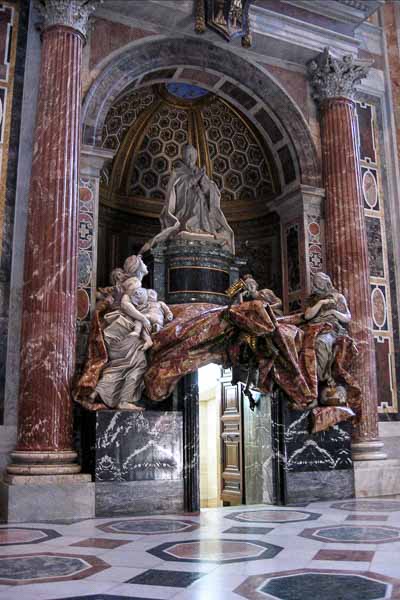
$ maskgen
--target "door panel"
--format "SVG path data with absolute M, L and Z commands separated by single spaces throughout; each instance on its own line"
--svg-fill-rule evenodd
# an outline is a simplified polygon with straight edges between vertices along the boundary
M 244 503 L 243 467 L 242 414 L 242 393 L 243 385 L 240 383 L 233 386 L 231 382 L 231 373 L 225 371 L 221 381 L 221 459 L 222 465 L 221 498 L 224 502 L 233 505 Z

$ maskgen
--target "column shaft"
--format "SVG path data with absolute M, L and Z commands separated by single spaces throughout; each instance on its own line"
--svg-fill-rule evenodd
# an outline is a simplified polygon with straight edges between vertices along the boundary
M 70 27 L 52 26 L 43 33 L 42 62 L 28 213 L 28 225 L 25 255 L 25 272 L 21 344 L 21 371 L 17 454 L 24 451 L 60 452 L 72 450 L 72 407 L 70 388 L 74 369 L 75 345 L 77 272 L 78 181 L 80 143 L 81 71 L 83 36 Z
M 351 99 L 338 97 L 323 100 L 321 104 L 321 131 L 324 177 L 326 192 L 326 201 L 325 206 L 327 267 L 335 285 L 347 298 L 352 315 L 350 333 L 357 343 L 359 352 L 353 372 L 361 387 L 361 419 L 355 430 L 355 441 L 372 441 L 378 437 L 376 368 L 375 361 L 372 328 L 372 314 L 370 294 L 367 240 L 360 182 L 358 148 L 356 142 L 356 125 L 355 104 Z

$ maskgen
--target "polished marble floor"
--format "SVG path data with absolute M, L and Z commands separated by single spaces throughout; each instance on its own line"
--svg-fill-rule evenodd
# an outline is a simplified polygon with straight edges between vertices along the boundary
M 0 600 L 83 600 L 158 599 L 229 600 L 245 598 L 252 600 L 361 600 L 400 599 L 400 501 L 375 499 L 315 503 L 294 507 L 255 506 L 205 510 L 198 515 L 90 519 L 75 521 L 0 525 Z

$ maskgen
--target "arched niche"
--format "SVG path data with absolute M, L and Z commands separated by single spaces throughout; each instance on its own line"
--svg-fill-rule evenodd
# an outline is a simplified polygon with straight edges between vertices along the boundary
M 323 226 L 320 218 L 321 192 L 318 187 L 321 180 L 320 166 L 313 140 L 307 124 L 295 102 L 265 69 L 248 61 L 236 52 L 194 37 L 179 37 L 168 39 L 157 35 L 157 38 L 133 43 L 120 50 L 107 60 L 86 94 L 83 109 L 83 141 L 88 157 L 102 154 L 115 155 L 118 149 L 107 149 L 104 145 L 104 133 L 108 116 L 113 107 L 127 93 L 167 82 L 185 82 L 199 86 L 218 97 L 244 116 L 264 142 L 276 166 L 279 192 L 269 210 L 278 212 L 282 227 L 279 227 L 279 218 L 273 225 L 281 235 L 282 251 L 277 260 L 282 259 L 282 291 L 287 309 L 298 307 L 309 286 L 309 249 L 307 228 L 310 220 L 303 208 L 311 197 L 312 211 L 311 220 L 319 219 L 320 231 Z M 298 255 L 298 268 L 291 271 L 299 274 L 296 290 L 291 287 L 289 269 L 287 263 L 288 251 L 293 252 L 293 219 Z M 323 257 L 322 234 L 320 240 L 314 239 L 313 250 L 319 245 Z M 97 239 L 96 215 L 94 221 L 94 247 Z M 96 249 L 94 248 L 92 261 L 94 270 Z M 286 247 L 287 238 L 292 244 L 291 248 Z M 91 280 L 93 288 L 96 277 Z M 97 196 L 99 188 L 97 178 Z

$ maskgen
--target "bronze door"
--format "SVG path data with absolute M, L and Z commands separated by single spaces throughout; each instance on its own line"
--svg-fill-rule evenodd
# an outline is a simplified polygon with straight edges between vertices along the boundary
M 221 380 L 221 485 L 221 498 L 224 504 L 236 505 L 244 503 L 244 480 L 242 415 L 242 395 L 243 384 L 239 383 L 233 386 L 231 382 L 231 371 L 225 371 Z

